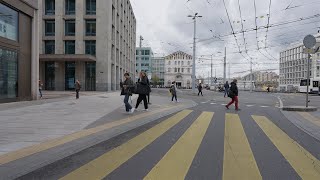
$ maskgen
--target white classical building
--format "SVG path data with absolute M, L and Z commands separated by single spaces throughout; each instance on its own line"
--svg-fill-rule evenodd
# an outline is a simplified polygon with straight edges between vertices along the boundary
M 175 81 L 177 86 L 178 87 L 187 88 L 191 88 L 192 84 L 192 64 L 193 66 L 192 60 L 192 56 L 181 51 L 177 51 L 165 57 L 165 71 L 166 71 L 164 76 L 165 86 L 170 86 L 173 81 Z

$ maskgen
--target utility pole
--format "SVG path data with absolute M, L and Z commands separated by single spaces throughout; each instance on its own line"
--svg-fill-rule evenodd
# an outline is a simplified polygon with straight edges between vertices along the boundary
M 307 86 L 306 101 L 306 106 L 308 109 L 309 99 L 309 95 L 308 97 L 309 91 L 310 77 L 310 60 L 311 56 L 309 53 L 308 55 L 307 70 Z
M 211 56 L 211 73 L 210 82 L 210 86 L 212 86 L 212 80 L 213 66 L 213 58 L 212 60 L 213 56 L 213 53 Z
M 197 14 L 196 12 L 194 16 L 190 15 L 187 17 L 191 17 L 194 21 L 194 34 L 193 49 L 193 59 L 192 74 L 192 92 L 195 93 L 196 93 L 195 88 L 196 74 L 195 70 L 196 62 L 195 64 L 196 54 L 196 18 L 202 17 L 203 16 L 198 16 L 198 12 Z
M 231 63 L 229 61 L 229 79 L 231 82 L 231 67 L 230 69 Z
M 252 58 L 250 61 L 250 84 L 251 82 L 250 88 L 250 92 L 254 91 L 253 90 L 253 75 L 252 62 Z
M 224 77 L 223 81 L 225 84 L 226 80 L 226 48 L 225 46 L 225 50 L 224 63 L 224 72 L 223 79 Z

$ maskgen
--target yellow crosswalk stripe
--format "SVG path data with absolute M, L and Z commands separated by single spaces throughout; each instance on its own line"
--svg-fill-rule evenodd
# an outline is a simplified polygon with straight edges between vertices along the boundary
M 101 179 L 109 174 L 144 148 L 151 143 L 157 138 L 163 134 L 168 130 L 178 123 L 193 111 L 191 110 L 185 110 L 178 113 L 157 125 L 150 129 L 144 132 L 125 143 L 118 147 L 108 152 L 88 163 L 79 168 L 62 178 L 60 180 L 76 180 Z
M 187 173 L 194 158 L 209 125 L 213 116 L 213 112 L 203 112 L 188 129 L 171 148 L 166 154 L 149 173 L 144 179 L 149 180 L 166 180 L 173 179 L 177 180 L 180 179 L 184 179 Z
M 320 163 L 318 159 L 317 159 L 311 154 L 291 138 L 284 132 L 267 118 L 263 116 L 252 116 L 255 121 L 272 142 L 278 149 L 286 159 L 299 175 L 302 179 L 315 180 L 320 180 Z
M 224 148 L 224 152 L 223 175 L 223 180 L 233 180 L 237 179 L 242 180 L 250 180 L 252 179 L 257 180 L 262 179 L 260 172 L 258 168 L 253 154 L 246 136 L 240 120 L 239 116 L 235 114 L 231 114 L 227 113 L 225 117 L 225 125 Z

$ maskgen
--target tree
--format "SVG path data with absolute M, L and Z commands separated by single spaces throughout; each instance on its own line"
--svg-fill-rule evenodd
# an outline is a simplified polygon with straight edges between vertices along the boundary
M 156 75 L 155 74 L 151 76 L 153 77 L 151 79 L 153 83 L 153 85 L 158 85 L 160 80 L 160 78 Z

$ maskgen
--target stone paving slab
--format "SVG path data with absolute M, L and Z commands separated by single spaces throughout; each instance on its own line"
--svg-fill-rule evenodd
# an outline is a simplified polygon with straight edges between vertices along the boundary
M 119 94 L 119 92 L 114 92 L 110 93 L 97 93 L 93 95 L 82 96 L 77 100 L 74 98 L 66 98 L 45 102 L 38 101 L 24 102 L 18 102 L 0 105 L 0 121 L 1 125 L 0 130 L 0 154 L 2 154 L 35 144 L 39 143 L 39 142 L 58 137 L 78 131 L 84 128 L 90 124 L 123 105 L 122 98 Z M 18 105 L 18 108 L 12 108 L 10 107 Z

